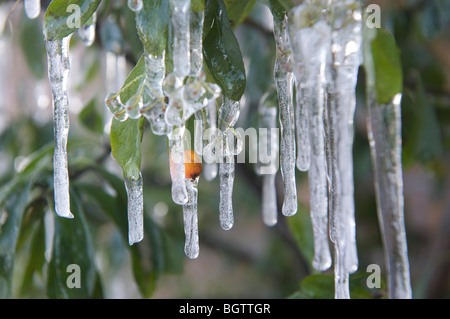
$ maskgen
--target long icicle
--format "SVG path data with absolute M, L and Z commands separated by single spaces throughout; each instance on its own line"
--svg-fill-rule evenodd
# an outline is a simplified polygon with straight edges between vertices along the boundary
M 287 32 L 287 14 L 281 23 L 274 17 L 274 35 L 277 47 L 275 64 L 274 69 L 274 79 L 278 93 L 280 125 L 281 131 L 280 158 L 281 172 L 283 177 L 284 187 L 284 200 L 282 210 L 283 215 L 290 216 L 296 214 L 298 208 L 295 172 L 296 159 L 295 156 L 295 127 L 292 94 L 293 77 L 292 68 L 292 58 L 291 49 Z
M 231 229 L 234 223 L 233 207 L 232 202 L 232 198 L 234 179 L 234 171 L 235 167 L 234 158 L 234 135 L 233 128 L 239 116 L 240 110 L 240 105 L 239 101 L 234 101 L 226 97 L 224 97 L 223 103 L 219 110 L 219 123 L 222 136 L 222 154 L 223 161 L 219 165 L 220 191 L 219 214 L 219 218 L 222 229 L 227 230 Z
M 297 112 L 302 116 L 308 115 L 308 123 L 302 129 L 300 138 L 304 138 L 306 129 L 310 147 L 301 151 L 310 152 L 310 164 L 306 161 L 308 156 L 302 155 L 307 158 L 301 162 L 301 168 L 309 164 L 309 172 L 310 212 L 313 229 L 314 243 L 314 252 L 313 267 L 319 271 L 323 271 L 331 267 L 331 257 L 328 240 L 328 200 L 327 169 L 325 151 L 324 111 L 325 101 L 325 90 L 329 77 L 329 53 L 331 46 L 331 29 L 322 13 L 322 8 L 312 1 L 308 1 L 296 7 L 290 13 L 289 35 L 294 53 L 294 67 L 297 84 Z
M 387 264 L 389 299 L 411 299 L 412 295 L 404 218 L 404 209 L 403 186 L 401 154 L 401 112 L 400 108 L 401 94 L 397 94 L 388 104 L 379 105 L 376 101 L 373 91 L 369 91 L 367 104 L 368 108 L 368 133 L 375 176 L 375 187 L 377 202 L 378 217 L 381 229 Z
M 334 130 L 335 135 L 334 142 L 336 166 L 339 184 L 332 199 L 338 199 L 337 211 L 331 210 L 330 214 L 337 215 L 332 219 L 339 224 L 340 231 L 333 238 L 341 252 L 337 253 L 343 260 L 337 260 L 337 265 L 344 267 L 344 277 L 349 273 L 353 273 L 358 267 L 357 249 L 356 247 L 353 167 L 353 137 L 354 133 L 353 120 L 356 101 L 356 87 L 358 71 L 362 55 L 361 47 L 362 41 L 362 22 L 361 7 L 357 1 L 351 0 L 333 3 L 332 26 L 333 31 L 332 35 L 333 81 L 329 98 L 333 100 L 334 110 L 336 118 Z M 340 299 L 339 289 L 336 289 L 336 297 Z
M 258 112 L 260 119 L 260 124 L 259 155 L 259 159 L 255 170 L 258 175 L 262 175 L 263 180 L 262 191 L 262 212 L 263 222 L 268 226 L 274 226 L 278 220 L 278 213 L 275 181 L 278 168 L 279 160 L 278 146 L 279 138 L 276 121 L 277 121 L 277 111 L 278 101 L 276 97 L 276 91 L 274 90 L 266 93 L 261 99 Z
M 69 130 L 68 97 L 68 87 L 70 71 L 69 51 L 70 35 L 62 39 L 46 40 L 46 47 L 48 62 L 48 75 L 52 91 L 54 119 L 54 129 L 55 143 L 53 163 L 54 165 L 54 187 L 55 211 L 59 216 L 69 218 L 74 218 L 70 210 L 69 179 L 68 172 L 67 149 L 67 142 Z
M 187 257 L 194 259 L 198 257 L 199 253 L 199 246 L 198 223 L 197 209 L 198 187 L 198 177 L 193 179 L 189 178 L 185 179 L 188 197 L 188 202 L 183 205 L 183 214 L 185 237 L 185 246 L 184 250 Z

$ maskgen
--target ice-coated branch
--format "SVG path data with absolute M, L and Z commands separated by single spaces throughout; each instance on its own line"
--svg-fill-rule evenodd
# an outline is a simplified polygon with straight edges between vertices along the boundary
M 387 275 L 389 298 L 394 299 L 410 299 L 412 296 L 404 217 L 404 206 L 401 149 L 402 142 L 401 135 L 401 112 L 400 108 L 401 94 L 397 94 L 388 104 L 379 105 L 376 101 L 373 90 L 369 89 L 367 101 L 368 113 L 368 133 L 375 178 L 375 186 L 378 216 L 384 245 L 388 275 Z

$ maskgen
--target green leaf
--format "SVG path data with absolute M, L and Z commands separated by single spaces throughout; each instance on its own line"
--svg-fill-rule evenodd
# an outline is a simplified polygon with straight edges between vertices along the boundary
M 145 52 L 155 55 L 161 55 L 165 49 L 168 35 L 168 30 L 170 18 L 170 2 L 167 0 L 143 0 L 143 7 L 136 15 L 136 26 L 139 36 L 144 47 Z
M 101 1 L 102 0 L 52 0 L 48 7 L 44 17 L 44 35 L 46 40 L 62 39 L 75 31 L 88 21 L 91 16 L 97 9 Z
M 94 293 L 96 273 L 94 251 L 92 243 L 88 232 L 83 210 L 75 193 L 71 191 L 71 206 L 76 217 L 73 219 L 60 218 L 54 214 L 55 228 L 54 241 L 52 255 L 48 268 L 48 274 L 47 291 L 49 298 L 91 298 Z M 67 267 L 70 265 L 75 265 L 79 267 L 79 277 L 75 279 L 76 271 Z M 76 282 L 76 279 L 80 281 L 80 287 L 75 288 L 71 287 L 67 284 Z
M 402 128 L 404 139 L 404 145 L 405 161 L 410 160 L 412 164 L 418 160 L 424 163 L 431 160 L 440 159 L 443 153 L 442 136 L 439 122 L 434 105 L 431 102 L 424 87 L 420 73 L 413 73 L 417 84 L 415 90 L 411 93 L 413 96 L 409 103 L 402 103 L 402 115 L 404 124 Z
M 366 27 L 364 33 L 364 65 L 366 70 L 368 87 L 375 87 L 376 97 L 378 104 L 385 104 L 389 102 L 395 95 L 402 92 L 403 88 L 403 79 L 402 68 L 399 50 L 392 35 L 386 30 L 382 28 L 376 29 L 371 29 Z
M 335 291 L 334 275 L 328 274 L 314 274 L 308 276 L 303 279 L 300 285 L 300 290 L 291 295 L 290 298 L 295 299 L 333 299 Z M 367 288 L 366 284 L 367 274 L 354 274 L 350 276 L 349 283 L 350 293 L 351 299 L 365 299 L 372 298 L 371 294 L 365 289 Z
M 289 228 L 291 231 L 295 241 L 299 247 L 301 252 L 310 265 L 311 265 L 314 255 L 313 239 L 312 226 L 311 219 L 308 210 L 307 212 L 302 205 L 299 212 L 287 220 Z
M 12 293 L 12 276 L 14 265 L 14 260 L 17 240 L 19 235 L 19 231 L 23 215 L 30 193 L 30 189 L 31 183 L 27 183 L 25 187 L 22 188 L 20 192 L 16 192 L 9 196 L 1 212 L 1 219 L 5 218 L 5 222 L 0 227 L 0 298 L 10 298 Z
M 102 118 L 98 111 L 97 111 L 95 98 L 92 98 L 79 114 L 79 119 L 83 126 L 92 132 L 102 134 L 103 130 L 103 123 Z
M 110 137 L 112 153 L 113 156 L 122 169 L 124 176 L 125 177 L 131 180 L 138 180 L 140 174 L 141 156 L 141 143 L 143 135 L 144 125 L 145 118 L 141 117 L 140 119 L 133 119 L 129 118 L 122 123 L 114 118 L 111 125 Z
M 214 80 L 221 88 L 224 95 L 233 100 L 238 101 L 244 93 L 246 82 L 245 70 L 240 49 L 239 44 L 231 28 L 225 5 L 222 0 L 208 0 L 206 4 L 204 28 L 203 32 L 204 36 L 203 45 L 203 49 L 204 61 L 210 74 Z
M 255 4 L 256 0 L 224 0 L 228 14 L 229 21 L 233 29 L 234 29 L 244 20 Z
M 45 51 L 44 40 L 41 30 L 39 19 L 25 19 L 22 25 L 20 33 L 20 43 L 22 48 L 22 52 L 24 55 L 29 68 L 34 76 L 38 79 L 42 79 L 45 73 L 44 54 Z

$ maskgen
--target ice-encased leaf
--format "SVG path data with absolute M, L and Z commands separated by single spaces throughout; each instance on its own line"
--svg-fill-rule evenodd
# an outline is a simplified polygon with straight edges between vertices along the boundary
M 128 119 L 125 121 L 121 122 L 116 119 L 113 119 L 111 125 L 110 137 L 112 154 L 115 159 L 122 169 L 124 177 L 134 181 L 138 180 L 140 175 L 141 153 L 141 144 L 144 127 L 144 123 L 145 119 L 141 117 L 140 119 Z
M 97 9 L 101 1 L 102 0 L 52 0 L 47 8 L 44 18 L 44 35 L 47 40 L 62 39 L 75 31 L 88 21 L 91 16 Z
M 143 8 L 136 13 L 136 26 L 139 36 L 144 47 L 145 52 L 158 56 L 162 54 L 166 47 L 167 42 L 170 17 L 170 1 L 166 0 L 147 0 L 143 2 Z

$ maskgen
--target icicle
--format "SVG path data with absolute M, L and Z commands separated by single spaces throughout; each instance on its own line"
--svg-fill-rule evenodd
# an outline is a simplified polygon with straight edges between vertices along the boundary
M 190 31 L 189 33 L 190 25 L 190 0 L 170 0 L 171 6 L 172 6 L 171 21 L 173 29 L 173 37 L 174 41 L 173 46 L 173 65 L 174 69 L 173 71 L 179 78 L 184 79 L 190 72 L 190 53 L 189 49 L 190 41 Z
M 219 110 L 219 123 L 222 134 L 222 148 L 223 162 L 221 162 L 219 166 L 220 188 L 219 218 L 221 227 L 225 230 L 231 229 L 234 223 L 232 200 L 232 196 L 234 180 L 234 171 L 235 167 L 234 158 L 234 145 L 232 145 L 234 138 L 230 138 L 231 135 L 235 136 L 232 128 L 238 119 L 240 111 L 240 106 L 239 101 L 233 101 L 226 97 L 224 97 L 223 103 Z
M 132 180 L 124 177 L 128 200 L 127 204 L 128 224 L 128 228 L 129 244 L 130 246 L 142 240 L 144 235 L 143 224 L 143 186 L 142 177 L 140 173 L 137 180 Z
M 375 175 L 375 186 L 377 201 L 378 216 L 380 223 L 387 262 L 389 299 L 408 299 L 412 298 L 406 236 L 404 218 L 404 209 L 403 186 L 401 152 L 401 112 L 400 108 L 401 94 L 397 94 L 388 104 L 378 105 L 373 91 L 368 90 L 368 132 Z
M 185 241 L 185 246 L 184 250 L 187 257 L 194 259 L 198 257 L 199 253 L 198 221 L 197 212 L 198 183 L 198 177 L 194 179 L 186 178 L 185 180 L 187 191 L 188 200 L 186 204 L 183 205 L 183 217 L 184 221 Z
M 205 121 L 206 124 L 205 131 L 211 135 L 202 137 L 204 142 L 216 140 L 217 128 L 217 118 L 216 101 L 215 99 L 211 99 L 208 104 L 207 108 L 205 108 L 206 112 L 207 119 Z M 208 181 L 214 180 L 218 173 L 218 164 L 216 160 L 205 157 L 204 158 L 203 177 Z M 208 149 L 208 147 L 211 147 L 217 143 L 211 143 L 209 144 L 203 145 L 202 154 L 208 153 L 209 154 L 215 153 L 214 150 Z
M 331 29 L 321 14 L 321 8 L 310 0 L 296 7 L 291 11 L 289 29 L 289 34 L 294 54 L 294 69 L 296 73 L 297 87 L 297 117 L 308 116 L 308 120 L 300 118 L 296 121 L 300 124 L 298 130 L 302 153 L 299 165 L 301 169 L 305 169 L 309 164 L 309 172 L 308 176 L 310 196 L 310 212 L 313 229 L 315 256 L 314 254 L 313 266 L 316 270 L 323 271 L 331 267 L 331 258 L 328 241 L 328 198 L 327 169 L 325 153 L 324 111 L 325 99 L 325 90 L 328 79 L 329 52 L 331 47 Z M 308 133 L 309 143 L 305 142 L 305 129 Z M 303 153 L 310 151 L 309 157 Z M 307 122 L 302 126 L 302 120 Z
M 26 16 L 30 19 L 34 19 L 38 17 L 40 13 L 41 9 L 41 0 L 24 0 L 24 8 Z
M 337 232 L 333 238 L 345 251 L 342 255 L 346 272 L 353 273 L 358 267 L 355 233 L 353 170 L 353 120 L 356 101 L 355 91 L 359 66 L 361 62 L 362 23 L 361 8 L 357 1 L 352 0 L 333 4 L 332 25 L 332 44 L 331 48 L 333 60 L 333 83 L 330 87 L 329 99 L 333 100 L 331 105 L 334 109 L 335 115 L 334 138 L 332 142 L 335 153 L 336 166 L 335 164 L 337 178 L 336 197 L 331 197 L 340 203 L 333 205 L 330 214 L 336 214 L 335 221 L 341 225 L 342 233 Z M 333 210 L 334 206 L 338 210 Z
M 135 12 L 142 10 L 143 6 L 143 0 L 128 0 L 127 2 L 129 9 Z
M 69 181 L 67 155 L 67 143 L 69 128 L 68 101 L 68 82 L 70 73 L 69 46 L 71 35 L 61 39 L 46 41 L 46 47 L 48 62 L 48 75 L 52 91 L 54 118 L 54 127 L 55 143 L 53 163 L 54 165 L 54 186 L 55 208 L 56 213 L 62 217 L 73 218 L 70 208 Z
M 296 110 L 295 112 L 296 118 L 297 156 L 297 168 L 301 171 L 308 171 L 310 167 L 310 153 L 311 151 L 309 133 L 308 112 L 308 108 L 303 98 L 304 94 L 303 90 L 301 86 L 300 78 L 304 71 L 300 69 L 296 73 L 295 71 L 296 78 L 295 82 L 296 86 Z M 295 63 L 294 70 L 301 68 L 300 64 Z
M 190 14 L 190 74 L 188 74 L 192 77 L 199 77 L 202 70 L 203 62 L 202 39 L 203 29 L 204 15 L 204 11 L 194 12 L 196 11 L 191 11 Z
M 146 86 L 143 93 L 143 101 L 140 112 L 142 114 L 150 121 L 152 132 L 157 135 L 166 135 L 168 132 L 168 128 L 164 118 L 165 116 L 164 112 L 165 106 L 163 87 L 163 82 L 165 74 L 165 52 L 159 56 L 145 53 L 146 75 Z
M 281 23 L 275 17 L 274 22 L 274 35 L 277 47 L 274 71 L 274 78 L 278 93 L 280 125 L 281 131 L 280 158 L 281 170 L 284 183 L 284 200 L 282 210 L 283 215 L 290 216 L 296 214 L 298 206 L 297 199 L 297 193 L 295 175 L 295 147 L 295 128 L 292 97 L 292 87 L 293 81 L 291 49 L 287 32 L 287 15 Z
M 262 212 L 263 222 L 268 226 L 274 226 L 277 222 L 277 214 L 278 210 L 277 206 L 276 189 L 275 183 L 276 173 L 278 169 L 278 139 L 279 135 L 275 134 L 277 125 L 276 123 L 277 117 L 277 100 L 271 101 L 272 95 L 269 91 L 262 99 L 259 107 L 260 125 L 259 124 L 260 129 L 259 152 L 259 159 L 257 171 L 257 174 L 263 176 L 262 194 Z M 265 128 L 268 130 L 265 135 L 260 128 Z
M 168 134 L 169 142 L 170 169 L 170 173 L 172 182 L 172 199 L 176 204 L 183 205 L 187 203 L 188 199 L 185 180 L 185 169 L 184 150 L 183 137 L 185 128 L 186 127 L 182 126 L 173 128 L 171 132 Z
M 96 25 L 96 12 L 94 12 L 92 16 L 92 23 L 83 25 L 78 29 L 77 30 L 77 34 L 80 39 L 85 46 L 90 46 L 94 43 L 95 39 Z

